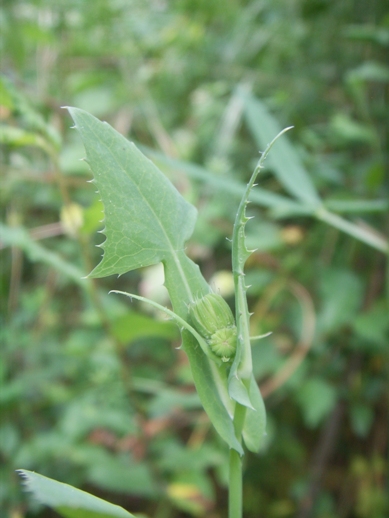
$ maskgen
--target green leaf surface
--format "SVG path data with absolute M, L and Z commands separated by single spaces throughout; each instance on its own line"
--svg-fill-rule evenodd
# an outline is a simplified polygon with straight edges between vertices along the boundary
M 30 471 L 24 470 L 18 470 L 18 473 L 22 476 L 26 489 L 31 492 L 36 499 L 43 504 L 53 508 L 62 516 L 66 518 L 134 518 L 134 515 L 126 511 L 121 507 L 110 503 L 81 490 Z
M 129 141 L 106 123 L 100 121 L 85 111 L 75 108 L 68 108 L 86 148 L 87 160 L 93 172 L 96 184 L 104 205 L 106 227 L 103 231 L 107 238 L 103 244 L 104 254 L 102 261 L 90 274 L 96 278 L 116 274 L 122 274 L 134 269 L 155 264 L 165 260 L 177 261 L 177 252 L 183 249 L 185 242 L 193 232 L 197 211 L 192 205 L 185 201 L 168 179 Z
M 47 140 L 37 133 L 26 131 L 20 128 L 15 127 L 3 124 L 0 124 L 0 143 L 6 145 L 16 147 L 31 146 L 40 148 L 44 151 L 50 155 L 53 151 L 51 144 Z
M 92 271 L 91 276 L 105 276 L 113 274 L 122 274 L 130 270 L 162 262 L 164 266 L 165 282 L 175 313 L 186 321 L 188 314 L 188 304 L 196 298 L 209 292 L 210 288 L 201 274 L 199 268 L 184 253 L 185 242 L 191 235 L 194 227 L 197 211 L 192 205 L 185 201 L 168 179 L 131 143 L 106 123 L 100 121 L 83 110 L 68 108 L 83 140 L 87 154 L 87 158 L 104 205 L 106 226 L 104 232 L 108 240 L 103 244 L 104 254 L 102 262 Z M 196 388 L 205 410 L 220 436 L 233 448 L 242 454 L 243 450 L 235 435 L 231 411 L 228 406 L 227 381 L 225 371 L 216 368 L 203 352 L 197 341 L 188 330 L 182 332 L 184 349 L 188 355 Z
M 357 313 L 362 304 L 363 298 L 363 286 L 359 277 L 353 273 L 345 269 L 328 268 L 323 273 L 320 284 L 322 295 L 322 307 L 318 315 L 318 330 L 323 333 L 335 332 L 343 326 L 347 324 L 354 324 Z
M 252 404 L 250 397 L 249 392 L 244 384 L 240 378 L 236 376 L 232 376 L 229 380 L 228 388 L 230 397 L 235 401 L 244 406 L 251 409 L 255 410 Z
M 146 497 L 152 499 L 156 499 L 161 496 L 161 491 L 154 479 L 152 473 L 148 464 L 144 462 L 138 462 L 131 457 L 128 453 L 120 454 L 114 454 L 108 451 L 100 450 L 93 457 L 85 468 L 86 474 L 86 480 L 99 488 L 117 493 L 135 495 L 138 497 Z

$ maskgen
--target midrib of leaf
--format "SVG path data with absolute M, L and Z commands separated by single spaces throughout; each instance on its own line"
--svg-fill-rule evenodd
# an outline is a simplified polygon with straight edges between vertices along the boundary
M 193 293 L 190 287 L 186 277 L 183 272 L 182 265 L 176 253 L 172 253 L 172 255 L 181 279 L 187 293 L 188 297 L 188 301 L 193 301 L 194 299 Z

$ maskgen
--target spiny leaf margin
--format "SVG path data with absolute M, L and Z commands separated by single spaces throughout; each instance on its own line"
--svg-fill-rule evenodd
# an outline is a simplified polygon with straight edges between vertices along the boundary
M 83 110 L 72 107 L 67 107 L 85 146 L 88 163 L 93 173 L 95 183 L 104 205 L 105 227 L 102 231 L 106 237 L 106 241 L 100 246 L 104 251 L 102 262 L 91 272 L 90 277 L 102 277 L 114 274 L 122 274 L 138 268 L 152 265 L 171 258 L 175 261 L 178 253 L 193 233 L 197 212 L 196 208 L 184 199 L 173 185 L 149 159 L 131 142 L 109 125 Z

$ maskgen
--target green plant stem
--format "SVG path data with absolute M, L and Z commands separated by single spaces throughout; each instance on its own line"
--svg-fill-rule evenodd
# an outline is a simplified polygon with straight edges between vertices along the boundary
M 243 492 L 242 477 L 242 458 L 236 450 L 230 448 L 229 463 L 229 511 L 228 518 L 242 518 L 242 496 Z M 244 423 L 246 411 L 246 407 L 237 403 L 236 403 L 234 415 L 234 428 L 237 439 L 241 442 L 242 431 Z

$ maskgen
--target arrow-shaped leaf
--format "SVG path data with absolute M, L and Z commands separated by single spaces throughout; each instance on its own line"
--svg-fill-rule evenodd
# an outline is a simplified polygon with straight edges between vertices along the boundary
M 84 111 L 76 108 L 68 108 L 86 148 L 87 160 L 91 168 L 104 205 L 105 217 L 105 227 L 103 231 L 107 238 L 102 247 L 105 251 L 102 262 L 94 269 L 91 275 L 97 277 L 107 276 L 113 274 L 121 274 L 140 267 L 157 263 L 165 259 L 174 258 L 177 252 L 183 248 L 185 242 L 192 234 L 196 218 L 197 209 L 183 199 L 168 179 L 161 173 L 157 167 L 140 152 L 134 144 L 130 142 L 106 123 L 100 121 Z

